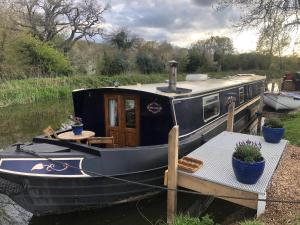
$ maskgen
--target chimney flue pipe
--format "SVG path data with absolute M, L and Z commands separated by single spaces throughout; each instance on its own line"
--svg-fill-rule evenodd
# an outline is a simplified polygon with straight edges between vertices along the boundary
M 168 62 L 170 65 L 171 72 L 169 76 L 169 89 L 173 91 L 176 91 L 177 75 L 177 70 L 178 62 L 174 60 L 172 60 Z

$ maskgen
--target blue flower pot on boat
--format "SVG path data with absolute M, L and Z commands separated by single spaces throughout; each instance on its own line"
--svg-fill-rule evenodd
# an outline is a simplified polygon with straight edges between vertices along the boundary
M 265 126 L 263 126 L 262 129 L 263 136 L 266 142 L 273 143 L 279 143 L 282 138 L 284 134 L 285 129 L 283 128 L 272 128 Z
M 247 184 L 255 184 L 259 179 L 263 173 L 265 166 L 265 160 L 258 162 L 251 163 L 245 162 L 235 158 L 236 157 L 232 157 L 232 164 L 235 176 L 239 182 Z
M 83 124 L 78 124 L 80 125 L 72 125 L 72 130 L 75 136 L 76 135 L 81 135 L 81 134 L 83 130 Z

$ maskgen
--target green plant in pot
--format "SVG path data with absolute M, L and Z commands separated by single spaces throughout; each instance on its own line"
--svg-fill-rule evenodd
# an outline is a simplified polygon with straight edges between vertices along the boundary
M 284 134 L 285 129 L 283 128 L 283 124 L 281 120 L 278 118 L 267 118 L 262 128 L 262 130 L 263 136 L 266 142 L 273 143 L 279 143 L 282 138 Z
M 70 115 L 69 119 L 74 122 L 73 123 L 71 126 L 72 126 L 72 130 L 75 136 L 76 135 L 81 135 L 81 134 L 83 130 L 83 126 L 82 119 L 79 117 L 75 117 L 71 115 Z
M 232 164 L 235 176 L 239 182 L 247 184 L 255 184 L 259 179 L 263 173 L 265 165 L 265 161 L 262 155 L 260 150 L 262 149 L 261 143 L 257 143 L 249 140 L 245 141 L 242 141 L 237 143 L 235 149 L 235 150 L 232 156 Z

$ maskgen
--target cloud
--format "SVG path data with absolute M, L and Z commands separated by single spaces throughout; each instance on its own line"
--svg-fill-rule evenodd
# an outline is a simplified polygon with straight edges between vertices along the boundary
M 147 40 L 154 40 L 161 41 L 166 40 L 174 44 L 186 47 L 199 38 L 204 38 L 209 35 L 221 35 L 233 33 L 231 28 L 232 20 L 236 19 L 239 15 L 237 11 L 229 8 L 218 12 L 213 5 L 217 0 L 140 0 L 110 0 L 111 8 L 105 15 L 106 22 L 111 25 L 112 29 L 116 29 L 124 27 L 128 29 L 133 33 Z

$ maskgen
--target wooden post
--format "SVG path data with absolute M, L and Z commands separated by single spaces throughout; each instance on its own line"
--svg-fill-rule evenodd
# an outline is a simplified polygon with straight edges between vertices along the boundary
M 173 222 L 176 214 L 177 208 L 177 179 L 178 157 L 178 138 L 179 128 L 177 125 L 173 127 L 169 133 L 168 140 L 168 189 L 172 189 L 173 190 L 168 190 L 167 197 L 167 223 L 170 224 Z
M 264 88 L 262 85 L 260 92 L 260 99 L 257 115 L 258 119 L 257 124 L 257 134 L 261 134 L 262 117 L 263 105 L 264 92 Z
M 233 132 L 234 120 L 234 116 L 235 102 L 233 98 L 234 97 L 230 97 L 233 99 L 231 100 L 230 101 L 230 102 L 228 106 L 228 112 L 227 127 L 227 131 L 232 132 Z

